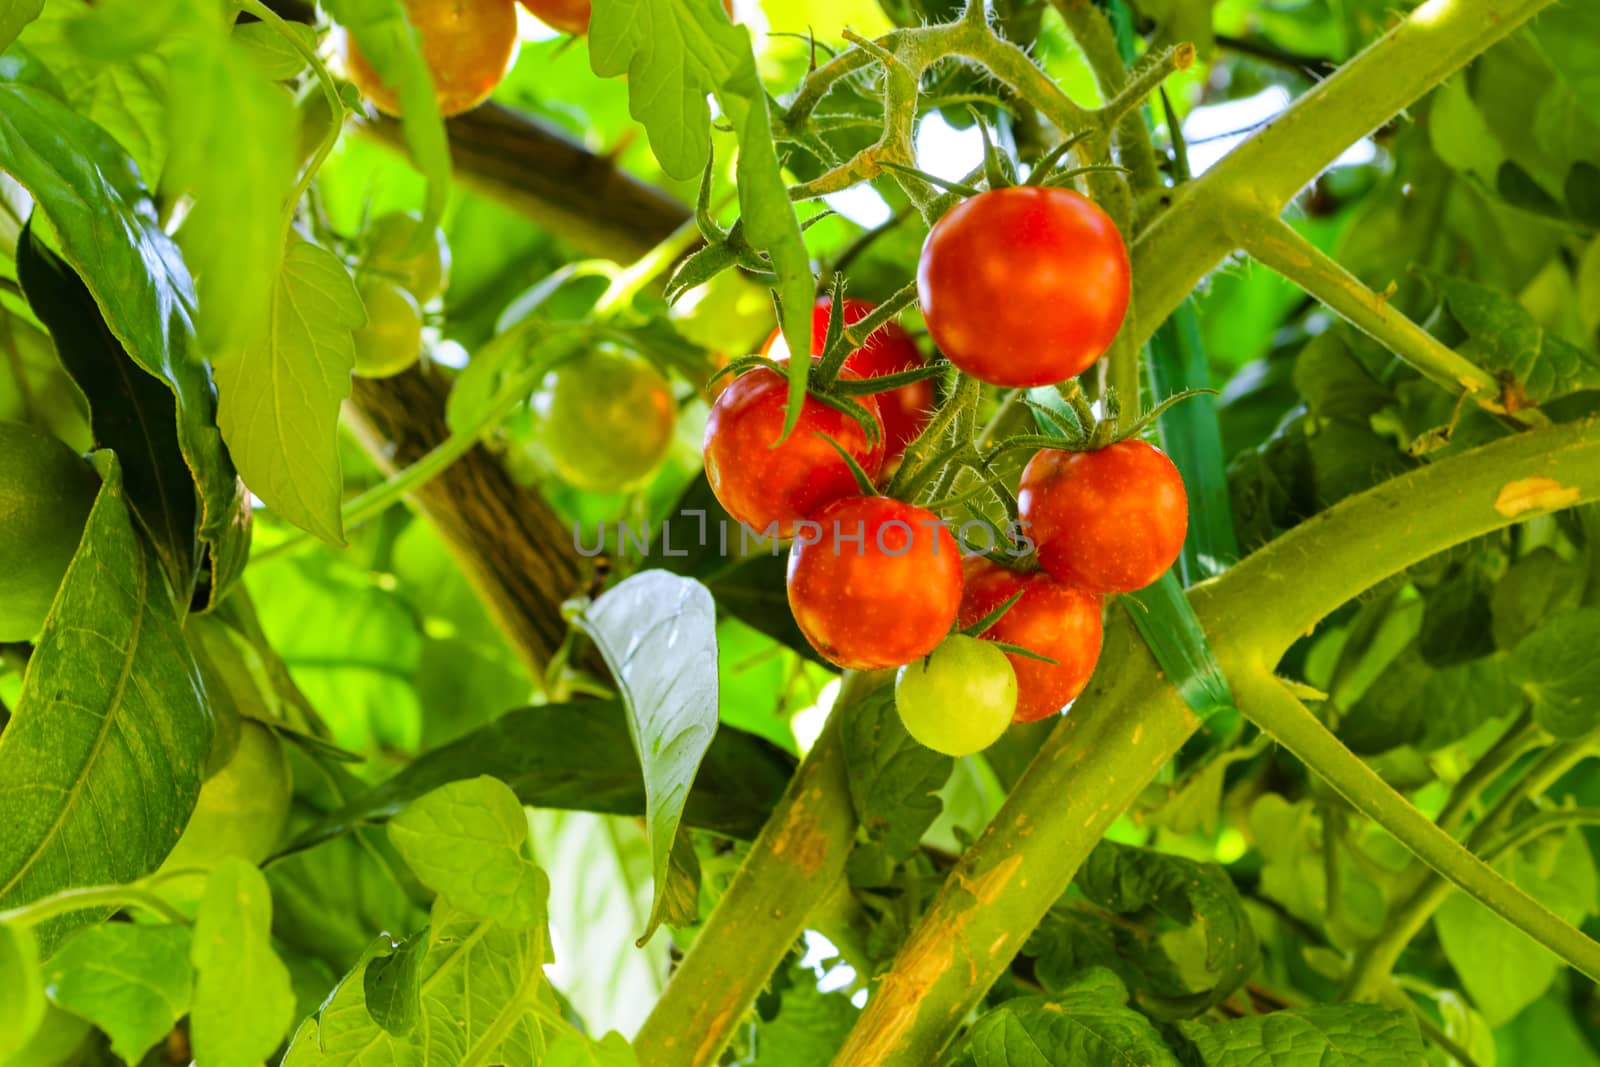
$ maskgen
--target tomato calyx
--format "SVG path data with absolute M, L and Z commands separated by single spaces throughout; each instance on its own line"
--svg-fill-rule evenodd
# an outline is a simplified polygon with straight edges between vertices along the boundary
M 888 376 L 867 380 L 873 387 L 866 389 L 853 388 L 857 380 L 836 379 L 831 385 L 821 384 L 815 365 L 819 361 L 812 359 L 813 367 L 807 378 L 805 395 L 828 407 L 846 415 L 861 426 L 871 444 L 881 442 L 883 430 L 880 419 L 853 397 L 875 394 L 884 388 L 883 383 L 900 376 Z M 736 377 L 757 367 L 765 368 L 786 379 L 790 376 L 789 361 L 775 360 L 766 356 L 752 354 L 732 359 L 707 380 L 708 389 L 724 376 Z M 851 466 L 860 478 L 864 476 L 852 459 Z M 838 443 L 828 439 L 830 444 L 839 449 Z M 783 443 L 781 438 L 773 447 Z M 869 478 L 865 484 L 872 485 Z

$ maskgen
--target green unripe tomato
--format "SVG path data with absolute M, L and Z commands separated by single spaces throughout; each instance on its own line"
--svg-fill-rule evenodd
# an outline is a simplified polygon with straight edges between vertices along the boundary
M 542 459 L 563 481 L 588 492 L 620 492 L 636 487 L 652 476 L 665 457 L 673 439 L 677 407 L 668 382 L 646 359 L 612 346 L 604 345 L 552 368 L 529 401 L 534 417 L 533 441 Z
M 930 749 L 955 757 L 974 754 L 997 741 L 1011 722 L 1016 706 L 1018 689 L 1014 670 L 1003 652 L 995 645 L 960 633 L 947 638 L 927 656 L 898 668 L 895 686 L 896 707 L 911 737 Z
M 100 484 L 92 467 L 64 443 L 23 423 L 0 421 L 0 642 L 30 641 L 40 630 L 80 541 Z
M 371 223 L 364 237 L 365 255 L 364 265 L 367 270 L 396 282 L 411 293 L 419 303 L 426 303 L 442 292 L 447 284 L 451 253 L 443 231 L 435 227 L 431 236 L 414 245 L 422 221 L 416 214 L 393 212 L 378 217 Z
M 418 304 L 409 292 L 393 281 L 368 275 L 358 285 L 368 318 L 367 324 L 354 333 L 355 357 L 355 374 L 367 378 L 385 378 L 400 373 L 414 364 L 420 356 L 422 340 L 422 316 Z
M 241 719 L 237 745 L 229 762 L 203 784 L 194 811 L 177 844 L 162 866 L 163 871 L 194 867 L 211 870 L 224 858 L 240 858 L 258 864 L 269 856 L 282 837 L 287 822 L 292 791 L 292 776 L 283 747 L 275 733 L 256 719 Z

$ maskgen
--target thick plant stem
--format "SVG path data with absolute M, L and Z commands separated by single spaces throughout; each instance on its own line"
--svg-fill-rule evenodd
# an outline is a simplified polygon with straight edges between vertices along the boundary
M 638 1033 L 634 1043 L 641 1067 L 703 1067 L 714 1063 L 757 996 L 803 932 L 808 913 L 840 882 L 857 826 L 842 750 L 840 719 L 882 677 L 848 674 L 824 730 L 802 763 L 743 864 Z
M 1255 211 L 1236 205 L 1228 218 L 1228 234 L 1240 248 L 1305 291 L 1417 370 L 1455 395 L 1465 391 L 1482 406 L 1499 411 L 1499 386 L 1493 376 L 1446 346 L 1414 322 L 1274 214 L 1263 208 Z
M 1102 663 L 1107 665 L 1050 736 L 980 840 L 969 849 L 899 954 L 893 969 L 872 996 L 836 1063 L 926 1067 L 973 1009 L 1071 879 L 1094 845 L 1197 725 L 1124 618 L 1108 628 Z M 1575 491 L 1550 503 L 1561 507 L 1600 497 L 1600 425 L 1570 424 L 1518 435 L 1410 472 L 1331 507 L 1257 551 L 1220 577 L 1190 588 L 1189 595 L 1229 679 L 1269 671 L 1293 641 L 1331 611 L 1374 584 L 1438 552 L 1530 514 L 1495 505 L 1505 484 L 1544 476 Z
M 1275 214 L 1343 152 L 1554 1 L 1550 0 L 1428 0 L 1404 20 L 1195 180 L 1173 189 L 1170 203 L 1139 235 L 1133 247 L 1136 322 L 1132 325 L 1138 342 L 1146 341 L 1201 280 L 1235 248 L 1223 221 L 1222 203 L 1239 198 L 1264 204 Z
M 1263 670 L 1230 677 L 1242 711 L 1260 728 L 1335 788 L 1350 804 L 1376 822 L 1436 872 L 1530 936 L 1575 969 L 1600 980 L 1600 945 L 1521 890 L 1421 813 L 1348 749 L 1278 680 Z

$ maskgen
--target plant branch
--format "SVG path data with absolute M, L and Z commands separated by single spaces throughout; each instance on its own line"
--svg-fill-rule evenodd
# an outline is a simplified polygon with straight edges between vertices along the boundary
M 1444 829 L 1454 834 L 1481 794 L 1524 754 L 1539 743 L 1544 731 L 1534 722 L 1531 712 L 1524 711 L 1456 783 L 1436 821 Z

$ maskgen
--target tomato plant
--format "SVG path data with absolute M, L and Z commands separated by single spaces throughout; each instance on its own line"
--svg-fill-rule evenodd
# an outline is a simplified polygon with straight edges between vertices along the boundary
M 777 538 L 790 538 L 797 523 L 858 489 L 854 473 L 835 445 L 846 452 L 869 478 L 875 476 L 882 466 L 885 446 L 881 420 L 869 440 L 867 429 L 846 414 L 810 396 L 804 400 L 799 418 L 787 437 L 783 434 L 788 391 L 787 381 L 769 368 L 758 368 L 737 378 L 719 394 L 707 420 L 704 451 L 707 480 L 720 503 L 734 519 L 761 532 L 775 525 Z M 877 402 L 869 396 L 862 403 L 871 418 L 877 420 Z
M 957 367 L 987 383 L 1016 387 L 1052 384 L 1082 373 L 1106 352 L 1121 325 L 1128 305 L 1131 281 L 1127 250 L 1115 223 L 1098 205 L 1070 188 L 1022 186 L 989 190 L 962 202 L 940 219 L 929 232 L 917 266 L 917 295 L 934 341 Z
M 1187 529 L 1188 503 L 1181 475 L 1166 454 L 1143 441 L 1131 440 L 1084 452 L 1044 449 L 1032 458 L 1023 472 L 1018 493 L 1018 514 L 1038 544 L 1039 560 L 1046 570 L 1063 583 L 1093 593 L 1132 592 L 1154 583 L 1178 559 Z
M 933 406 L 932 382 L 923 380 L 896 387 L 875 395 L 886 438 L 886 458 L 893 461 L 926 425 Z M 866 380 L 923 366 L 922 354 L 902 327 L 892 321 L 869 335 L 860 347 L 847 356 L 843 368 Z M 817 302 L 812 321 L 812 356 L 820 356 L 831 318 L 832 299 Z M 873 311 L 873 304 L 847 297 L 843 302 L 843 326 L 855 325 Z M 776 359 L 788 359 L 788 349 L 780 331 L 775 330 L 763 344 L 762 353 Z
M 1059 581 L 1042 572 L 1018 572 L 979 557 L 969 561 L 965 567 L 963 599 L 958 620 L 961 626 L 974 626 L 1010 602 L 1010 607 L 978 636 L 1028 650 L 1033 656 L 1008 654 L 1017 680 L 1016 721 L 1029 722 L 1060 712 L 1083 691 L 1097 663 L 1102 643 L 1102 598 Z
M 806 0 L 656 0 L 150 0 L 0 4 L 0 1066 L 814 1067 L 1105 1067 L 1600 1067 L 1600 656 L 1600 7 L 1575 0 Z
M 556 367 L 547 374 L 529 402 L 535 422 L 532 439 L 541 456 L 560 478 L 590 492 L 613 493 L 636 487 L 656 472 L 671 445 L 676 421 L 676 402 L 666 379 L 639 356 L 604 345 Z
M 790 551 L 787 582 L 788 600 L 800 630 L 822 656 L 838 666 L 862 671 L 894 667 L 930 653 L 948 633 L 955 620 L 961 594 L 961 562 L 956 542 L 934 513 L 885 497 L 851 497 L 836 501 L 816 513 L 810 536 L 798 536 Z

